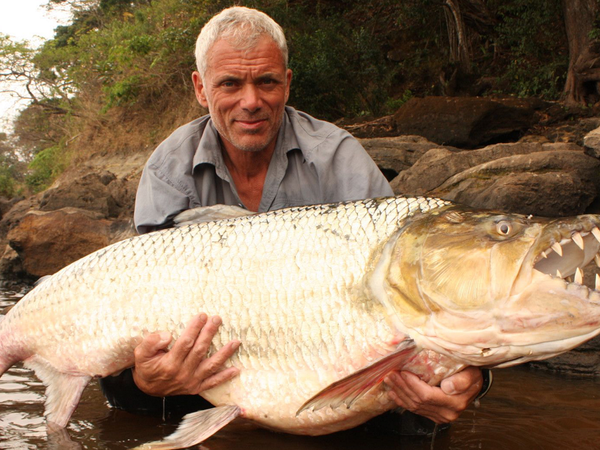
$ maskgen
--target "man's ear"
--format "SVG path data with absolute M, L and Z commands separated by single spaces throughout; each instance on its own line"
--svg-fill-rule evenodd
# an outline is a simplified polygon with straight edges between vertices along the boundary
M 291 69 L 287 69 L 286 76 L 286 81 L 287 85 L 286 88 L 285 101 L 287 104 L 287 102 L 289 98 L 290 91 L 290 87 L 293 75 Z
M 208 102 L 205 93 L 205 89 L 204 84 L 200 75 L 196 70 L 192 74 L 192 80 L 196 97 L 198 101 L 203 107 L 208 109 Z

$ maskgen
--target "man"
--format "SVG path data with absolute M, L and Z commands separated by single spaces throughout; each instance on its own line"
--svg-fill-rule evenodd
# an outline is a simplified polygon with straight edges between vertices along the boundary
M 391 188 L 372 160 L 356 140 L 345 131 L 286 106 L 293 74 L 287 67 L 287 44 L 282 30 L 273 20 L 261 12 L 241 7 L 234 7 L 223 11 L 208 22 L 199 35 L 196 47 L 197 70 L 192 76 L 197 101 L 209 110 L 209 114 L 178 129 L 156 149 L 146 165 L 138 190 L 134 217 L 137 230 L 142 233 L 171 226 L 174 216 L 185 209 L 218 204 L 238 205 L 252 211 L 266 211 L 285 207 L 392 195 Z M 131 379 L 143 392 L 157 398 L 183 394 L 196 396 L 203 391 L 236 375 L 237 369 L 221 367 L 240 345 L 233 341 L 207 359 L 206 352 L 220 324 L 220 318 L 201 315 L 193 320 L 170 351 L 165 351 L 171 339 L 167 332 L 148 335 L 135 351 L 135 366 Z M 482 377 L 479 369 L 469 368 L 443 381 L 442 387 L 430 387 L 413 374 L 405 372 L 395 373 L 386 378 L 392 399 L 400 406 L 439 423 L 451 422 L 467 407 L 481 389 Z M 109 386 L 104 381 L 104 389 L 113 403 L 119 404 L 119 385 Z

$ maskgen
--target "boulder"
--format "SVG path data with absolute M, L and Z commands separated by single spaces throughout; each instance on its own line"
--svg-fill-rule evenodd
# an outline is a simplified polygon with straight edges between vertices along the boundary
M 526 100 L 514 99 L 496 99 L 473 97 L 432 97 L 418 98 L 414 97 L 407 102 L 394 114 L 394 123 L 397 134 L 420 135 L 438 144 L 467 148 L 474 148 L 494 143 L 517 141 L 537 120 L 536 112 L 548 106 L 546 103 L 533 99 Z
M 104 218 L 113 217 L 117 217 L 119 213 L 119 208 L 107 185 L 114 181 L 115 177 L 105 172 L 100 174 L 96 173 L 90 173 L 83 176 L 58 185 L 45 191 L 41 199 L 39 207 L 40 211 L 53 211 L 67 207 L 77 208 L 100 213 Z
M 8 241 L 11 248 L 17 252 L 21 262 L 23 271 L 28 275 L 40 277 L 54 273 L 61 268 L 94 251 L 106 246 L 115 240 L 115 233 L 120 238 L 127 235 L 122 231 L 128 227 L 122 223 L 116 225 L 111 221 L 104 219 L 102 214 L 74 208 L 64 208 L 56 211 L 32 211 L 25 215 L 17 226 L 11 229 L 8 234 Z M 9 264 L 4 258 L 0 263 L 14 268 L 15 262 Z M 13 253 L 5 251 L 5 256 L 15 259 Z
M 586 153 L 592 156 L 600 159 L 600 127 L 593 130 L 584 137 L 584 145 L 586 148 Z
M 475 208 L 492 209 L 545 216 L 564 216 L 584 213 L 600 192 L 600 161 L 585 154 L 582 148 L 574 144 L 556 143 L 527 143 L 493 145 L 479 150 L 455 152 L 442 148 L 430 150 L 415 164 L 392 181 L 392 187 L 397 194 L 435 196 L 465 204 Z
M 389 180 L 393 179 L 401 172 L 410 168 L 426 153 L 431 149 L 442 148 L 440 145 L 433 143 L 420 136 L 398 136 L 396 137 L 385 137 L 365 139 L 359 139 L 359 141 Z

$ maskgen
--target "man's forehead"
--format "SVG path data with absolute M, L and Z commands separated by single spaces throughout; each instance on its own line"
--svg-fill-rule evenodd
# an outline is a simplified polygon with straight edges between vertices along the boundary
M 228 37 L 223 37 L 217 40 L 209 49 L 207 53 L 207 69 L 219 69 L 221 64 L 225 61 L 231 60 L 232 65 L 239 61 L 245 61 L 252 65 L 254 63 L 271 64 L 275 66 L 281 65 L 285 66 L 284 58 L 281 50 L 270 36 L 266 35 L 262 35 L 252 41 L 236 42 L 239 41 Z

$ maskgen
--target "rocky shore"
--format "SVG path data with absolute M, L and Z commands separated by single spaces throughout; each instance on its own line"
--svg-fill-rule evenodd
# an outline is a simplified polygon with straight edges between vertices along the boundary
M 411 99 L 392 116 L 358 124 L 340 124 L 359 139 L 391 183 L 396 194 L 436 196 L 473 207 L 545 216 L 567 216 L 585 213 L 600 213 L 600 116 L 585 110 L 572 111 L 560 105 L 531 100 L 472 98 L 427 97 Z M 132 215 L 136 188 L 144 164 L 152 149 L 125 155 L 116 150 L 109 155 L 97 155 L 74 165 L 47 190 L 30 198 L 0 202 L 0 271 L 4 278 L 17 277 L 37 278 L 52 273 L 93 251 L 134 234 Z M 574 373 L 600 374 L 600 340 L 596 339 L 579 350 L 541 364 L 546 368 Z

